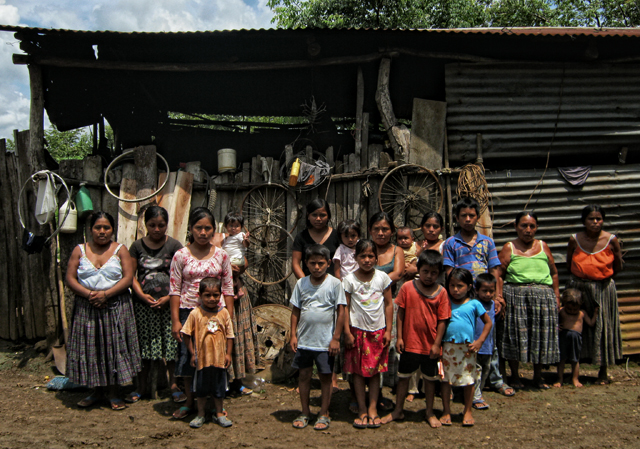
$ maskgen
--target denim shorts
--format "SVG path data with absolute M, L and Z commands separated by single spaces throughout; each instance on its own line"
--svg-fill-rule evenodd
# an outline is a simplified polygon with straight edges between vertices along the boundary
M 313 367 L 314 362 L 319 374 L 332 374 L 335 357 L 334 356 L 330 356 L 328 351 L 317 351 L 298 348 L 291 366 L 296 369 L 303 369 Z

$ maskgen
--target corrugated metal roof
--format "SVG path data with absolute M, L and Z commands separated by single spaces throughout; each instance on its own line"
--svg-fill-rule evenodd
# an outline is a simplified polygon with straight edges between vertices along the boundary
M 485 64 L 447 64 L 446 72 L 447 127 L 450 159 L 461 161 L 475 160 L 476 155 L 476 135 L 482 133 L 483 158 L 545 157 L 550 148 L 554 157 L 575 154 L 601 154 L 608 151 L 617 153 L 622 146 L 637 145 L 640 140 L 640 85 L 639 66 L 634 64 L 568 64 L 508 62 Z
M 544 170 L 511 170 L 496 172 L 487 172 L 486 177 L 493 200 L 493 237 L 499 250 L 505 243 L 516 238 L 513 222 L 516 214 L 523 210 L 531 197 L 527 210 L 532 210 L 538 215 L 539 227 L 536 237 L 547 242 L 552 252 L 559 272 L 561 289 L 568 279 L 568 271 L 565 265 L 567 245 L 570 235 L 581 230 L 580 216 L 582 208 L 589 204 L 600 204 L 606 211 L 605 229 L 617 236 L 621 244 L 625 263 L 623 272 L 619 273 L 615 280 L 618 290 L 624 354 L 640 353 L 640 259 L 640 197 L 637 192 L 640 181 L 640 165 L 593 167 L 584 186 L 574 187 L 568 184 L 555 169 L 549 169 L 538 186 Z

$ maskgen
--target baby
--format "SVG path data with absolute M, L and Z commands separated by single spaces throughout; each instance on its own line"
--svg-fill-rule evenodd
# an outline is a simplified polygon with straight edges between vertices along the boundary
M 563 382 L 564 368 L 565 362 L 569 359 L 572 369 L 572 384 L 578 388 L 583 386 L 579 381 L 579 361 L 582 348 L 582 336 L 583 322 L 590 326 L 594 327 L 599 308 L 595 308 L 593 317 L 589 317 L 581 308 L 582 303 L 582 299 L 580 291 L 573 289 L 566 289 L 563 293 L 561 301 L 563 306 L 559 312 L 559 326 L 561 330 L 559 338 L 561 360 L 558 364 L 558 381 L 552 386 L 557 387 L 561 387 Z
M 234 287 L 234 295 L 237 297 L 242 286 L 242 282 L 238 277 L 247 269 L 246 258 L 246 248 L 250 246 L 249 233 L 242 232 L 242 228 L 244 223 L 244 219 L 242 215 L 232 211 L 226 215 L 223 222 L 226 232 L 223 234 L 222 249 L 226 251 L 230 259 L 233 273 Z
M 403 249 L 405 261 L 405 265 L 404 280 L 407 281 L 416 277 L 417 271 L 417 258 L 419 250 L 417 245 L 414 240 L 414 234 L 412 229 L 408 226 L 402 226 L 397 228 L 396 233 L 396 240 L 399 247 Z

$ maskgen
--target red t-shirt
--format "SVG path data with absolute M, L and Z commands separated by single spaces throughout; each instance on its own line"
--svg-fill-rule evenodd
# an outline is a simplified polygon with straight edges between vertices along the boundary
M 413 280 L 402 285 L 395 302 L 399 307 L 405 309 L 403 332 L 405 351 L 413 353 L 428 355 L 436 338 L 438 321 L 449 319 L 451 315 L 451 305 L 446 290 L 440 286 L 438 291 L 433 296 L 426 296 L 417 290 L 414 284 L 417 280 Z

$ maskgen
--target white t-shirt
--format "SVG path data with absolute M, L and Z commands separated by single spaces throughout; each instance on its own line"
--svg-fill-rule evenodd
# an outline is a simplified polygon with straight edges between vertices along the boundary
M 355 248 L 350 248 L 343 244 L 340 244 L 338 248 L 335 252 L 333 258 L 334 261 L 337 260 L 340 262 L 340 270 L 341 278 L 344 279 L 348 274 L 352 273 L 358 269 L 357 263 L 355 259 Z
M 227 253 L 233 264 L 241 264 L 239 263 L 235 263 L 236 261 L 240 261 L 244 262 L 244 258 L 246 253 L 246 250 L 242 243 L 244 239 L 245 233 L 241 232 L 233 236 L 226 234 L 222 244 L 222 248 Z
M 309 276 L 299 279 L 295 287 L 290 300 L 290 304 L 300 309 L 300 319 L 297 327 L 298 347 L 304 349 L 316 351 L 328 351 L 334 333 L 338 305 L 346 305 L 346 299 L 340 280 L 328 274 L 321 285 L 312 285 Z
M 384 311 L 384 291 L 392 282 L 389 276 L 382 271 L 376 269 L 373 278 L 368 282 L 362 282 L 352 273 L 345 277 L 342 282 L 343 287 L 346 292 L 350 293 L 351 297 L 349 313 L 350 317 L 350 325 L 356 328 L 366 331 L 376 331 L 386 326 Z

